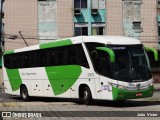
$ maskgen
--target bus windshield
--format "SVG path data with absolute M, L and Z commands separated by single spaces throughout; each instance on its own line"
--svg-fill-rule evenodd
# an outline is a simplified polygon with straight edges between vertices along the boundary
M 142 45 L 109 45 L 108 47 L 114 51 L 115 55 L 115 62 L 111 65 L 113 65 L 113 78 L 121 81 L 130 82 L 139 82 L 149 80 L 152 76 L 150 67 L 148 58 L 144 50 Z

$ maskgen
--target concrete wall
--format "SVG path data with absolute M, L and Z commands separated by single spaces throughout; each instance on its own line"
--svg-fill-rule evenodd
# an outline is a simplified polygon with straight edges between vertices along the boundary
M 123 35 L 123 28 L 122 24 L 124 22 L 121 20 L 123 20 L 122 16 L 123 18 L 122 11 L 122 0 L 106 0 L 106 34 L 109 35 Z
M 138 21 L 141 22 L 141 9 L 140 11 L 141 4 L 135 4 L 135 2 L 133 1 L 123 1 L 123 28 L 124 36 L 133 37 L 139 39 L 140 39 L 141 32 L 136 32 L 134 28 L 133 30 L 133 23 L 134 21 Z
M 26 45 L 20 35 L 19 32 L 20 31 L 24 38 L 38 38 L 37 29 L 38 31 L 37 12 L 37 0 L 5 0 L 4 5 L 5 16 L 4 17 L 4 26 L 5 40 L 4 38 L 5 44 L 5 51 L 19 48 L 26 47 Z M 29 46 L 34 45 L 39 43 L 39 40 L 37 39 L 26 39 L 26 40 L 29 45 Z M 0 85 L 2 82 L 2 69 L 0 69 Z M 17 36 L 17 39 L 13 40 L 11 39 L 7 39 L 12 36 L 15 35 Z
M 85 8 L 81 8 L 79 5 L 78 7 L 80 10 L 80 14 L 77 15 L 77 13 L 75 16 L 74 11 L 74 10 L 76 7 L 74 6 L 72 7 L 75 7 L 75 8 L 73 8 L 74 20 L 75 26 L 80 25 L 80 27 L 83 23 L 88 27 L 88 31 L 87 35 L 91 35 L 92 33 L 92 24 L 98 23 L 105 24 L 106 20 L 106 15 L 105 4 L 105 0 L 87 0 L 87 7 Z M 92 14 L 92 9 L 96 9 L 98 10 L 97 14 Z
M 5 0 L 4 5 L 5 16 L 4 19 L 5 26 L 4 27 L 5 39 L 4 38 L 5 44 L 5 50 L 9 50 L 19 48 L 25 47 L 26 46 L 23 40 L 22 41 L 20 34 L 19 36 L 19 31 L 21 31 L 22 35 L 26 38 L 37 38 L 38 36 L 37 31 L 38 27 L 37 16 L 37 0 Z M 39 43 L 40 42 L 36 39 L 26 39 L 26 40 L 29 45 L 29 46 L 34 45 Z M 14 40 L 8 39 L 6 39 L 13 35 L 17 35 L 18 37 L 19 38 Z
M 157 14 L 158 16 L 157 11 L 157 0 L 143 0 L 143 3 L 141 7 L 141 18 L 143 31 L 141 35 L 141 40 L 146 46 L 155 47 L 153 48 L 158 48 L 158 27 Z
M 74 4 L 73 0 L 58 0 L 57 3 L 57 20 L 56 18 L 57 24 L 57 35 L 59 38 L 63 38 L 70 37 L 74 35 L 74 16 L 73 18 L 74 10 Z
M 51 0 L 53 1 L 39 1 L 38 4 L 38 33 L 40 41 L 40 43 L 48 42 L 49 41 L 52 39 L 56 39 L 57 37 L 57 23 L 56 19 L 57 15 L 57 4 L 56 0 Z M 48 40 L 43 40 L 46 39 Z

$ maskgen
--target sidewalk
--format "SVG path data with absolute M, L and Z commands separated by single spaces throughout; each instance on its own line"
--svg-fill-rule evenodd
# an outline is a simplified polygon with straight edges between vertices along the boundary
M 159 90 L 160 92 L 160 83 L 152 83 L 154 84 L 154 88 L 155 90 Z

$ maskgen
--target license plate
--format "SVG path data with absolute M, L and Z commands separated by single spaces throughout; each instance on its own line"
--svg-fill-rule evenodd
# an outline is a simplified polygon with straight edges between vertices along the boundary
M 136 93 L 136 96 L 142 96 L 142 94 L 143 93 L 140 92 Z

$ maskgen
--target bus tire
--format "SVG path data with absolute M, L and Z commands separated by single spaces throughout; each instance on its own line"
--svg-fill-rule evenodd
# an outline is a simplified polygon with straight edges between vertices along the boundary
M 92 97 L 91 92 L 89 88 L 90 87 L 85 87 L 83 91 L 83 100 L 84 104 L 89 105 L 92 103 Z
M 22 86 L 20 90 L 20 95 L 23 101 L 28 101 L 29 99 L 28 91 L 26 86 Z

